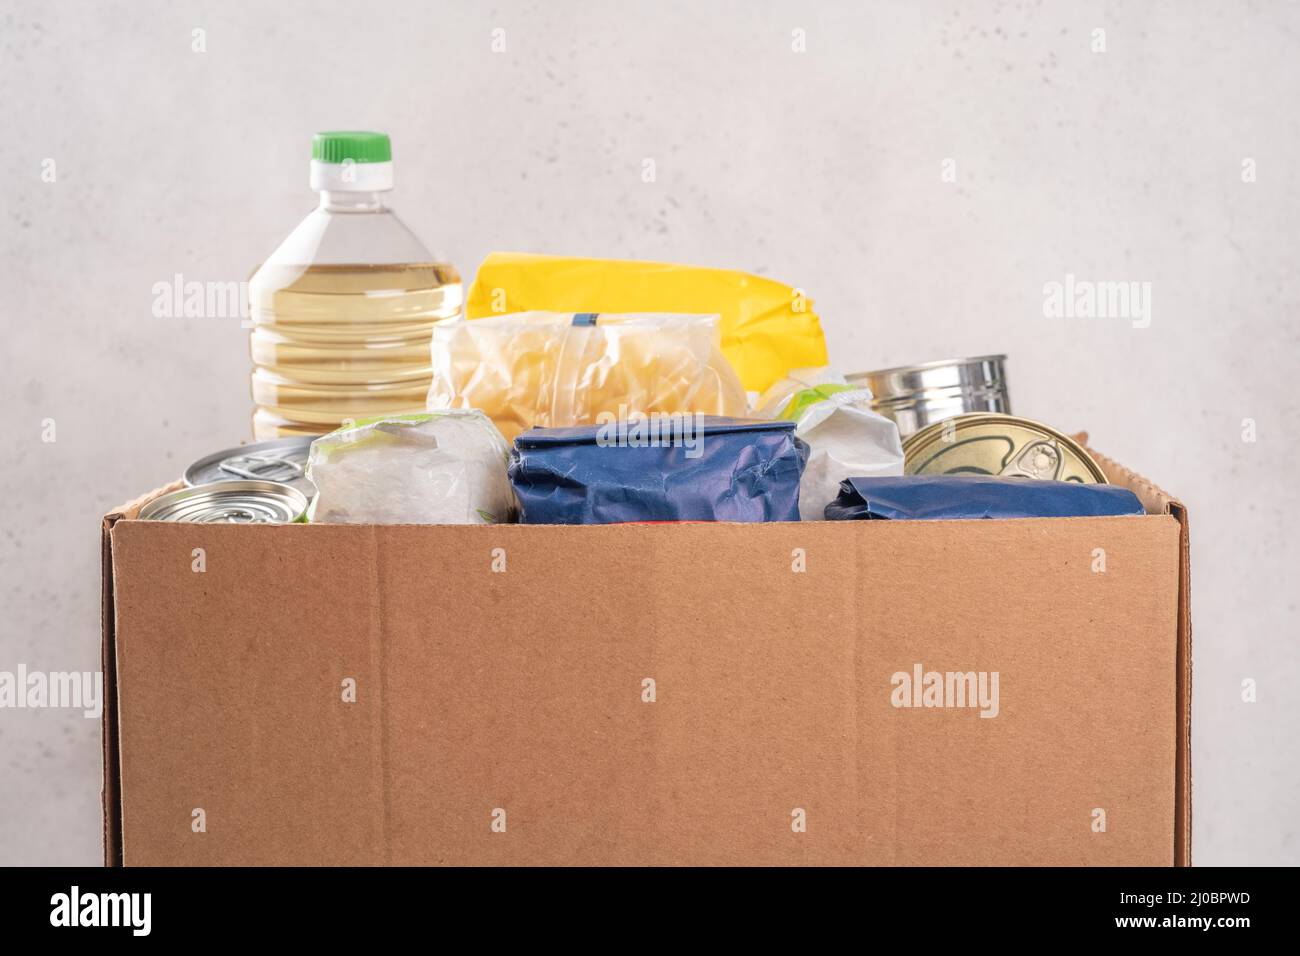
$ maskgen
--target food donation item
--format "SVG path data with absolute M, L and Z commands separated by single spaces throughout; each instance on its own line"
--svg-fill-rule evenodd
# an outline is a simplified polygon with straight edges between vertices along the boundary
M 278 439 L 230 448 L 205 456 L 187 467 L 184 478 L 187 485 L 196 486 L 218 481 L 245 480 L 263 480 L 281 482 L 291 485 L 304 493 L 309 500 L 314 497 L 315 487 L 304 477 L 311 440 L 306 436 Z
M 800 511 L 802 520 L 823 520 L 826 506 L 836 498 L 842 481 L 853 476 L 903 474 L 904 456 L 896 424 L 871 409 L 872 393 L 867 389 L 855 388 L 826 368 L 795 370 L 769 388 L 760 399 L 756 415 L 761 418 L 781 418 L 797 422 L 796 435 L 810 446 L 810 454 L 801 480 Z
M 349 419 L 422 410 L 430 379 L 428 342 L 433 323 L 460 314 L 463 293 L 458 272 L 441 257 L 430 253 L 384 203 L 384 194 L 394 188 L 390 141 L 386 134 L 367 132 L 319 132 L 313 140 L 310 182 L 321 201 L 250 279 L 252 394 L 258 408 L 253 421 L 257 439 L 325 433 Z
M 487 524 L 511 521 L 515 502 L 505 473 L 510 449 L 496 428 L 481 411 L 457 409 L 369 419 L 314 440 L 311 446 L 307 475 L 318 488 L 310 520 L 321 523 Z
M 746 389 L 757 394 L 766 389 L 789 369 L 825 365 L 828 357 L 819 320 L 804 292 L 767 278 L 730 270 L 647 262 L 494 252 L 481 264 L 467 297 L 466 314 L 470 320 L 533 310 L 575 313 L 704 313 L 720 315 L 721 349 Z
M 971 414 L 932 424 L 903 442 L 906 474 L 973 474 L 1055 480 L 1096 484 L 1107 484 L 1104 473 L 1080 445 L 1064 434 L 1040 423 L 1008 415 Z
M 595 423 L 601 414 L 703 413 L 717 415 L 743 415 L 747 409 L 744 389 L 718 348 L 717 316 L 652 314 L 642 315 L 567 314 L 532 312 L 470 322 L 458 320 L 435 326 L 432 340 L 433 376 L 427 399 L 429 410 L 457 407 L 483 409 L 508 440 L 533 426 L 550 427 Z
M 305 520 L 308 498 L 303 492 L 287 484 L 262 480 L 232 480 L 185 488 L 163 495 L 146 504 L 139 513 L 139 519 L 184 522 L 250 524 L 278 524 Z
M 886 478 L 856 477 L 843 481 L 838 498 L 824 509 L 827 520 L 872 519 L 969 519 L 1140 515 L 1145 512 L 1136 494 L 1120 486 L 1087 484 L 1069 481 L 1036 480 L 972 475 L 916 475 Z
M 536 524 L 597 524 L 646 521 L 723 521 L 750 522 L 799 520 L 799 482 L 808 447 L 794 435 L 795 423 L 703 416 L 650 416 L 630 423 L 529 430 L 517 438 L 508 473 L 520 504 L 522 522 Z
M 972 358 L 939 361 L 847 375 L 848 383 L 871 389 L 874 396 L 873 408 L 897 423 L 901 437 L 905 439 L 931 424 L 966 413 L 985 412 L 1011 414 L 1005 374 L 1006 355 L 989 355 Z

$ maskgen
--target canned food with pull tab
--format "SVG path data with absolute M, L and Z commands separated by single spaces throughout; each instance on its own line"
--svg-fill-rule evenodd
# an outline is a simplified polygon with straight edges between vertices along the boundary
M 182 522 L 253 524 L 274 524 L 291 523 L 302 519 L 308 507 L 308 499 L 301 491 L 287 484 L 257 480 L 232 480 L 185 488 L 163 495 L 145 505 L 139 513 L 139 519 Z
M 198 486 L 221 481 L 246 480 L 261 480 L 290 484 L 311 499 L 316 495 L 316 487 L 305 475 L 313 435 L 272 440 L 225 449 L 197 460 L 186 469 L 184 476 L 187 485 Z
M 904 441 L 905 474 L 973 474 L 1106 484 L 1105 475 L 1084 449 L 1069 437 L 1043 424 L 1014 416 L 998 414 L 969 414 L 934 423 Z

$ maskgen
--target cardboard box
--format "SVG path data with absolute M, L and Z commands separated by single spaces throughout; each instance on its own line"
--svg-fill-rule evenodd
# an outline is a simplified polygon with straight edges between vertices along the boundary
M 604 526 L 213 526 L 132 520 L 147 497 L 106 516 L 104 526 L 105 856 L 108 864 L 1186 864 L 1190 862 L 1190 627 L 1186 509 L 1146 480 L 1098 455 L 1111 481 L 1131 487 L 1149 512 L 1140 518 Z M 946 675 L 927 705 L 912 676 Z

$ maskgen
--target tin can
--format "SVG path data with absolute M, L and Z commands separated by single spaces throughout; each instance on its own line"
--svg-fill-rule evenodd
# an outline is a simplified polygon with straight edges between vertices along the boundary
M 1003 414 L 967 414 L 933 424 L 912 436 L 903 444 L 906 474 L 968 474 L 1070 481 L 1103 484 L 1108 483 L 1104 474 L 1082 446 L 1064 434 L 1038 422 Z
M 267 524 L 291 523 L 299 519 L 307 510 L 308 498 L 302 491 L 288 484 L 258 480 L 231 480 L 184 488 L 164 495 L 146 504 L 139 513 L 140 520 L 212 523 Z
M 1011 414 L 1005 373 L 1006 355 L 987 355 L 973 358 L 939 361 L 847 375 L 845 380 L 856 386 L 869 388 L 873 395 L 872 408 L 897 424 L 901 438 L 905 439 L 933 423 L 964 414 L 979 412 Z
M 200 458 L 187 468 L 184 477 L 189 486 L 204 485 L 215 481 L 238 480 L 261 480 L 290 483 L 304 478 L 312 437 L 305 436 L 272 440 L 230 448 Z

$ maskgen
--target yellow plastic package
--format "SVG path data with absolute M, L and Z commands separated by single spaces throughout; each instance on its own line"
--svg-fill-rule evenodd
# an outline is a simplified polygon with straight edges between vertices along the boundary
M 812 311 L 812 301 L 796 290 L 775 281 L 737 271 L 637 261 L 592 259 L 516 253 L 491 253 L 481 265 L 466 300 L 466 317 L 474 319 L 526 311 L 637 313 L 707 313 L 721 316 L 721 349 L 747 390 L 761 393 L 791 369 L 828 365 L 827 351 L 818 316 Z
M 554 427 L 598 423 L 602 413 L 618 418 L 644 413 L 699 413 L 711 415 L 745 416 L 746 392 L 720 349 L 717 315 L 638 314 L 620 315 L 531 312 L 472 321 L 450 320 L 434 325 L 432 341 L 432 380 L 427 403 L 428 409 L 475 408 L 485 412 L 509 442 L 531 426 Z

